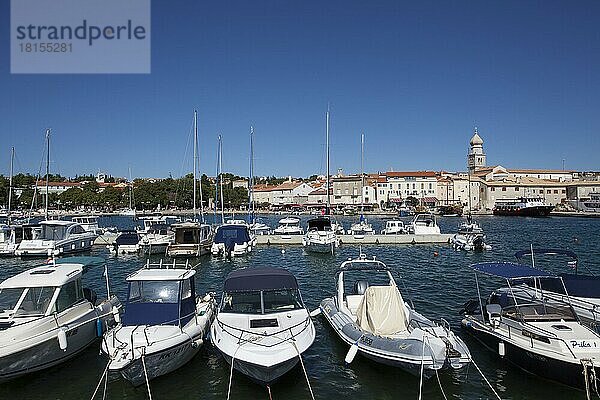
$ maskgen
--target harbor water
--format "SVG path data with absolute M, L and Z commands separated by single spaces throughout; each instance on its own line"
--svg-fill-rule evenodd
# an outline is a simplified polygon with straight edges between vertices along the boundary
M 528 374 L 506 363 L 461 331 L 459 310 L 466 301 L 476 297 L 475 279 L 469 264 L 486 261 L 515 261 L 513 252 L 530 247 L 568 248 L 578 253 L 580 272 L 600 274 L 600 219 L 550 217 L 546 218 L 519 218 L 486 216 L 477 218 L 487 235 L 493 250 L 482 253 L 456 252 L 447 244 L 425 245 L 368 245 L 361 248 L 368 257 L 376 256 L 396 272 L 403 297 L 411 300 L 418 311 L 435 320 L 445 318 L 467 343 L 475 361 L 503 399 L 585 399 L 585 393 Z M 416 399 L 419 392 L 419 380 L 398 369 L 377 364 L 359 356 L 349 366 L 343 362 L 347 349 L 327 324 L 322 316 L 314 318 L 317 335 L 315 343 L 304 355 L 304 362 L 316 399 Z M 250 256 L 231 260 L 214 259 L 209 256 L 191 260 L 197 267 L 197 294 L 215 290 L 219 297 L 225 276 L 234 269 L 257 266 L 283 267 L 291 271 L 298 279 L 304 300 L 310 310 L 315 309 L 323 298 L 333 295 L 335 290 L 334 274 L 343 260 L 359 255 L 359 246 L 342 245 L 334 256 L 305 254 L 300 246 L 264 246 L 256 248 Z M 0 399 L 89 399 L 108 361 L 99 356 L 99 341 L 75 358 L 59 366 L 0 384 Z M 230 368 L 208 340 L 197 356 L 181 369 L 151 381 L 152 399 L 226 399 Z M 448 398 L 467 399 L 485 399 L 495 397 L 475 368 L 471 366 L 459 371 L 445 371 L 440 374 L 441 385 Z M 125 277 L 146 263 L 142 256 L 114 256 L 103 246 L 95 246 L 92 255 L 106 257 L 112 290 L 125 300 Z M 271 387 L 273 399 L 309 399 L 310 395 L 302 370 L 297 368 Z M 238 373 L 234 373 L 230 399 L 268 399 L 267 391 Z M 115 376 L 108 384 L 107 399 L 146 399 L 148 395 L 145 387 L 134 388 L 126 381 Z M 0 279 L 4 279 L 40 263 L 40 260 L 9 259 L 0 259 Z M 86 284 L 101 293 L 105 293 L 102 270 L 89 272 L 83 279 Z M 436 377 L 424 383 L 423 399 L 443 399 Z M 569 272 L 566 260 L 555 258 L 553 263 L 536 260 L 536 265 L 553 272 Z M 443 233 L 456 231 L 460 218 L 437 218 Z M 131 221 L 121 217 L 103 217 L 100 225 L 130 227 Z M 485 277 L 481 280 L 484 296 L 503 282 Z M 377 231 L 383 229 L 386 219 L 370 217 L 369 221 Z M 347 229 L 359 217 L 339 217 Z M 268 216 L 263 221 L 274 227 L 280 216 Z

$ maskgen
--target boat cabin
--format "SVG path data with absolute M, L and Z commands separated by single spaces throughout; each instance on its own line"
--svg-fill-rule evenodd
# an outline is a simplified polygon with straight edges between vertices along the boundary
M 175 232 L 175 244 L 199 244 L 209 238 L 211 234 L 211 228 L 209 225 L 192 222 L 183 222 L 185 223 L 176 224 L 172 225 L 172 228 Z
M 319 217 L 317 218 L 309 219 L 307 222 L 308 227 L 308 231 L 314 230 L 321 231 L 330 231 L 332 230 L 332 226 L 331 221 L 329 218 L 325 217 Z
M 60 313 L 79 303 L 91 300 L 92 292 L 83 288 L 81 280 L 84 265 L 76 264 L 60 263 L 62 264 L 50 264 L 34 268 L 7 279 L 0 283 L 0 326 L 11 323 L 9 319 L 20 317 L 36 317 L 45 316 L 55 313 Z
M 250 236 L 249 229 L 247 225 L 230 225 L 226 224 L 218 227 L 214 239 L 214 243 L 224 243 L 228 248 L 232 248 L 234 244 L 242 245 L 251 241 Z
M 300 293 L 296 279 L 289 271 L 277 268 L 244 268 L 232 272 L 227 277 L 224 284 L 222 301 L 219 311 L 223 313 L 246 314 L 269 314 L 296 310 L 305 308 Z M 250 320 L 251 328 L 258 328 L 262 326 L 252 326 L 253 324 L 266 323 L 272 324 L 263 327 L 277 326 L 277 319 L 269 320 Z
M 196 271 L 187 269 L 149 268 L 144 268 L 130 275 L 126 279 L 128 283 L 128 294 L 124 313 L 122 317 L 122 326 L 151 325 L 168 325 L 183 326 L 195 316 L 196 304 L 195 285 L 194 276 Z
M 82 226 L 74 222 L 68 221 L 64 221 L 55 220 L 51 221 L 43 221 L 40 223 L 41 231 L 40 236 L 36 239 L 41 240 L 62 240 L 67 238 L 73 234 L 82 234 L 86 232 Z

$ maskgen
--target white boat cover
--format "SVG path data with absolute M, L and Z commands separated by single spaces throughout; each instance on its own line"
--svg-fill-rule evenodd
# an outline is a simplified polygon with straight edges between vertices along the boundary
M 388 286 L 371 286 L 366 289 L 362 300 L 357 310 L 357 320 L 358 324 L 362 329 L 375 335 L 384 336 L 390 336 L 407 331 L 408 322 L 405 313 L 404 303 L 398 288 L 394 285 Z

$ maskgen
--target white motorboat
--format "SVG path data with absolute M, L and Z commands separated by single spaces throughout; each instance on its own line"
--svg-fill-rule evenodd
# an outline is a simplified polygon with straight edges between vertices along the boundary
M 400 220 L 388 220 L 390 221 L 386 221 L 386 225 L 385 227 L 381 232 L 381 234 L 387 235 L 402 234 L 406 234 L 407 232 L 407 227 L 405 227 L 404 222 Z
M 485 243 L 486 236 L 480 225 L 475 221 L 473 221 L 471 215 L 467 215 L 467 220 L 459 225 L 458 231 L 450 240 L 455 250 L 476 251 L 491 250 L 491 246 Z
M 72 259 L 66 258 L 33 268 L 5 280 L 0 285 L 0 380 L 10 379 L 57 365 L 75 356 L 95 342 L 114 321 L 113 311 L 118 314 L 119 300 L 112 295 L 108 300 L 98 302 L 96 293 L 82 286 L 82 274 L 89 268 L 103 264 L 105 260 L 94 257 L 77 257 Z
M 324 216 L 310 219 L 307 222 L 308 227 L 305 235 L 302 240 L 303 245 L 305 250 L 309 252 L 322 253 L 329 253 L 333 254 L 335 250 L 340 244 L 339 238 L 332 228 L 331 218 Z
M 173 243 L 169 244 L 166 251 L 169 257 L 198 257 L 209 253 L 213 242 L 214 233 L 211 226 L 207 224 L 198 222 L 185 222 L 172 225 L 172 229 L 176 232 Z
M 274 234 L 279 235 L 303 235 L 304 231 L 300 224 L 300 219 L 295 217 L 287 217 L 279 220 L 279 226 L 274 230 Z
M 165 254 L 169 245 L 174 244 L 175 234 L 169 225 L 163 224 L 155 224 L 141 238 L 139 242 L 139 247 L 142 253 L 147 255 L 158 254 Z
M 373 235 L 375 232 L 371 224 L 369 224 L 365 218 L 361 215 L 360 221 L 358 223 L 352 224 L 350 230 L 350 234 L 357 236 Z
M 15 255 L 23 257 L 33 257 L 56 256 L 63 255 L 91 250 L 93 244 L 98 235 L 95 233 L 85 231 L 81 225 L 71 221 L 49 220 L 40 222 L 41 231 L 39 237 L 35 239 L 23 239 L 15 251 Z
M 268 235 L 272 234 L 273 230 L 270 226 L 265 223 L 260 221 L 261 220 L 255 220 L 254 222 L 250 224 L 250 232 L 255 235 Z
M 422 368 L 425 379 L 431 377 L 437 370 L 449 368 L 458 370 L 470 362 L 471 356 L 465 343 L 451 331 L 447 322 L 443 319 L 437 323 L 418 313 L 402 298 L 391 271 L 384 263 L 374 258 L 368 260 L 362 253 L 359 258 L 346 260 L 340 267 L 336 279 L 337 292 L 335 296 L 324 299 L 320 305 L 320 310 L 335 332 L 350 348 L 345 361 L 350 364 L 357 353 L 376 362 L 401 368 L 419 377 Z
M 242 256 L 251 253 L 256 243 L 256 237 L 250 233 L 249 226 L 244 222 L 238 222 L 234 220 L 232 222 L 228 221 L 228 222 L 218 227 L 215 234 L 213 243 L 211 247 L 211 252 L 213 256 L 221 256 L 225 257 L 238 256 Z
M 72 221 L 81 225 L 85 231 L 94 233 L 98 235 L 102 235 L 105 231 L 99 227 L 98 218 L 97 216 L 72 216 Z
M 427 234 L 434 235 L 440 234 L 440 229 L 436 221 L 436 217 L 431 213 L 420 213 L 415 215 L 409 227 L 410 233 L 417 235 Z
M 154 215 L 152 216 L 139 217 L 138 220 L 142 222 L 142 226 L 137 229 L 138 233 L 142 236 L 145 235 L 156 227 L 162 227 L 165 225 L 169 226 L 176 223 L 180 221 L 179 217 L 173 216 Z
M 503 262 L 489 262 L 471 265 L 475 272 L 505 279 L 507 287 L 496 290 L 484 301 L 478 293 L 478 299 L 467 302 L 464 307 L 462 324 L 465 329 L 485 346 L 509 362 L 530 373 L 574 387 L 582 389 L 596 386 L 595 377 L 600 371 L 600 335 L 581 323 L 574 312 L 567 292 L 561 277 L 553 276 L 541 270 L 526 265 Z M 547 296 L 543 288 L 548 280 L 556 282 L 563 288 L 564 299 L 560 299 L 555 296 Z M 476 291 L 480 292 L 478 280 Z
M 298 362 L 305 351 L 313 344 L 315 337 L 315 329 L 308 311 L 304 305 L 296 279 L 289 271 L 277 268 L 243 268 L 230 273 L 224 283 L 222 298 L 218 313 L 211 327 L 211 340 L 227 361 L 235 369 L 259 384 L 269 385 L 293 368 Z
M 118 235 L 110 245 L 109 243 L 106 247 L 114 254 L 135 254 L 139 253 L 140 249 L 140 237 L 138 231 L 123 231 L 118 233 Z
M 118 325 L 104 334 L 101 350 L 109 359 L 108 370 L 119 374 L 136 386 L 146 383 L 146 375 L 148 380 L 170 373 L 190 361 L 198 352 L 214 318 L 216 307 L 216 302 L 212 293 L 201 298 L 195 294 L 195 270 L 167 264 L 154 265 L 148 264 L 144 267 L 126 278 L 129 287 L 125 310 Z
M 16 225 L 10 225 L 0 224 L 0 256 L 10 256 L 14 255 L 15 251 L 20 243 L 23 239 L 23 227 Z

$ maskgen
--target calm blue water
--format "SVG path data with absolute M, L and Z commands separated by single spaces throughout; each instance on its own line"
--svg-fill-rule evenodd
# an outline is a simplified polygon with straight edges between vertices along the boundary
M 417 310 L 432 318 L 448 320 L 467 342 L 475 360 L 504 399 L 544 399 L 548 398 L 585 399 L 584 393 L 534 377 L 506 364 L 461 332 L 458 312 L 465 301 L 476 296 L 474 276 L 468 265 L 476 262 L 498 260 L 512 261 L 514 252 L 530 246 L 571 248 L 579 255 L 581 268 L 600 275 L 600 219 L 566 218 L 531 219 L 530 218 L 478 217 L 494 250 L 480 254 L 455 252 L 447 245 L 365 246 L 362 251 L 369 256 L 376 256 L 397 272 L 406 288 L 403 295 L 412 299 Z M 418 398 L 419 380 L 397 369 L 386 367 L 358 357 L 348 367 L 343 361 L 347 349 L 337 338 L 321 316 L 315 319 L 317 338 L 315 343 L 303 356 L 316 397 L 321 399 L 347 397 L 353 399 L 379 399 Z M 323 298 L 333 294 L 335 271 L 344 259 L 358 255 L 358 248 L 344 244 L 334 256 L 317 256 L 305 254 L 300 247 L 287 247 L 284 254 L 280 246 L 258 247 L 250 257 L 230 261 L 216 260 L 206 257 L 198 259 L 197 292 L 220 291 L 225 276 L 234 269 L 249 266 L 274 266 L 286 268 L 295 274 L 301 286 L 304 299 L 310 309 L 314 309 Z M 93 346 L 80 356 L 63 365 L 0 385 L 0 399 L 89 399 L 107 362 L 99 354 L 99 344 Z M 207 344 L 193 360 L 180 370 L 151 382 L 153 399 L 226 398 L 229 369 L 212 345 Z M 493 396 L 474 367 L 462 371 L 441 373 L 441 381 L 448 398 L 473 399 L 487 399 Z M 96 247 L 91 255 L 106 257 L 109 268 L 112 290 L 123 297 L 125 288 L 124 279 L 127 274 L 141 267 L 145 259 L 135 256 L 112 256 L 103 247 Z M 309 394 L 301 369 L 297 369 L 272 387 L 273 399 L 309 399 Z M 235 374 L 233 380 L 232 399 L 268 398 L 265 389 L 252 383 L 240 374 Z M 120 378 L 108 383 L 108 399 L 143 399 L 148 396 L 144 388 L 134 388 Z M 36 261 L 23 261 L 16 259 L 0 259 L 0 280 L 36 265 Z M 434 379 L 425 383 L 423 399 L 443 399 L 437 383 Z M 85 278 L 90 286 L 104 293 L 101 271 L 91 271 Z M 447 217 L 438 219 L 443 233 L 454 231 L 460 219 Z M 101 224 L 125 227 L 132 222 L 124 218 L 104 219 Z M 566 260 L 556 259 L 554 265 L 539 261 L 538 265 L 551 269 L 566 266 Z M 385 219 L 369 219 L 378 231 L 385 225 Z M 340 221 L 347 227 L 359 217 L 340 217 Z M 275 226 L 279 215 L 264 218 L 271 226 Z M 483 284 L 490 288 L 499 283 L 487 280 Z

